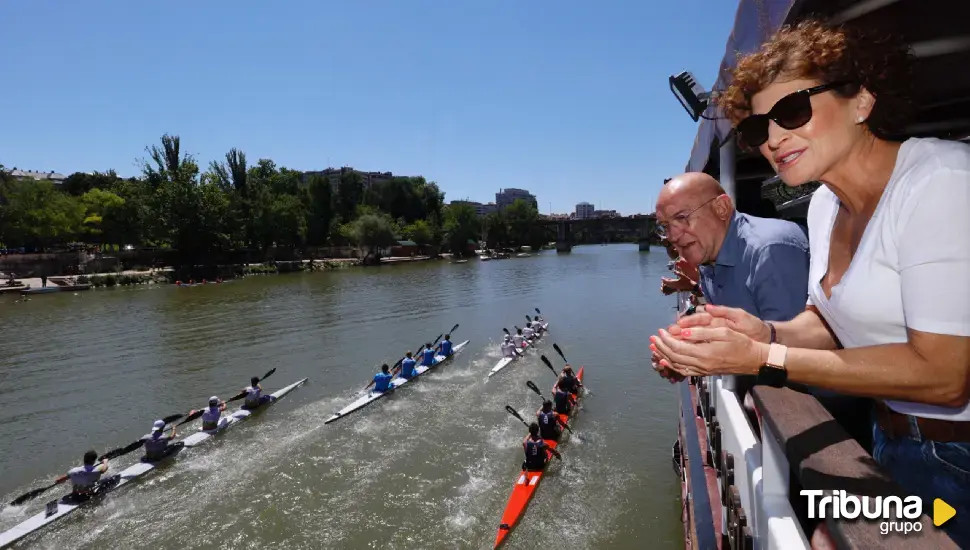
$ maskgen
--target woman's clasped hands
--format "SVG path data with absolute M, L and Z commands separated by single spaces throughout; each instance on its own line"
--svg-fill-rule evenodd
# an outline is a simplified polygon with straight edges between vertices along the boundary
M 658 331 L 658 335 L 650 337 L 654 368 L 670 380 L 687 376 L 703 376 L 729 374 L 756 374 L 767 359 L 771 331 L 764 322 L 741 309 L 710 305 L 699 307 L 694 315 L 681 317 L 674 325 Z

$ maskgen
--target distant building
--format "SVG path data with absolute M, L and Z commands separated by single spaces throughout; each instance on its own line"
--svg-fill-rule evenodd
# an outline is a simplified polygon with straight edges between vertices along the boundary
M 22 181 L 27 180 L 33 180 L 38 181 L 45 180 L 49 180 L 56 186 L 62 185 L 67 176 L 53 171 L 47 172 L 39 172 L 35 171 L 14 169 L 8 172 L 13 179 Z
M 536 197 L 527 190 L 514 188 L 505 188 L 507 189 L 502 189 L 494 196 L 496 197 L 495 202 L 497 209 L 503 209 L 509 206 L 515 202 L 515 200 L 521 199 L 531 204 L 538 210 L 538 205 Z
M 584 201 L 576 204 L 575 211 L 575 219 L 587 219 L 593 217 L 593 213 L 595 209 L 593 204 Z
M 497 211 L 497 205 L 494 203 L 490 203 L 484 204 L 480 202 L 467 200 L 454 200 L 449 203 L 452 204 L 465 204 L 474 208 L 478 216 L 484 216 Z
M 333 187 L 337 186 L 342 176 L 348 173 L 357 173 L 361 177 L 364 189 L 379 184 L 384 181 L 388 181 L 395 177 L 391 172 L 366 172 L 355 169 L 351 167 L 342 167 L 340 168 L 328 168 L 324 170 L 314 171 L 306 171 L 302 172 L 302 179 L 304 183 L 312 176 L 320 176 L 328 179 Z

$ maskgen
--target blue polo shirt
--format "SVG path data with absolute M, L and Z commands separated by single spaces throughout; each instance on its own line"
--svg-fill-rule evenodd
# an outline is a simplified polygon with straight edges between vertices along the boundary
M 766 321 L 787 321 L 804 311 L 807 301 L 809 265 L 809 248 L 807 236 L 799 225 L 785 220 L 754 217 L 743 213 L 735 212 L 715 262 L 699 267 L 701 289 L 709 304 L 740 308 Z

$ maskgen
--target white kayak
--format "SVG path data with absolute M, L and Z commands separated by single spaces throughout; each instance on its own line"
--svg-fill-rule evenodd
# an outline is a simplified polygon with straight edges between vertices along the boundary
M 199 445 L 210 438 L 243 421 L 250 417 L 253 413 L 261 411 L 275 403 L 287 394 L 303 385 L 309 378 L 304 378 L 271 394 L 273 400 L 269 401 L 253 411 L 248 410 L 241 408 L 227 417 L 225 422 L 221 423 L 217 429 L 213 430 L 202 430 L 201 428 L 195 433 L 187 437 L 183 440 L 184 446 L 190 448 Z
M 530 341 L 526 341 L 525 346 L 522 350 L 520 355 L 516 357 L 504 357 L 498 361 L 498 362 L 489 372 L 488 377 L 491 377 L 506 367 L 522 357 L 526 353 L 535 346 L 534 342 L 542 337 L 541 333 Z M 545 322 L 543 325 L 543 335 L 548 328 L 549 323 Z
M 378 400 L 400 387 L 413 380 L 424 373 L 454 357 L 469 343 L 469 339 L 454 346 L 452 351 L 452 355 L 448 357 L 437 355 L 432 366 L 417 366 L 415 370 L 415 375 L 409 379 L 402 378 L 398 376 L 393 379 L 390 384 L 392 389 L 385 392 L 370 391 L 363 395 L 335 413 L 323 423 L 326 424 L 333 422 Z
M 161 464 L 171 459 L 180 453 L 176 451 L 158 461 L 151 463 L 139 461 L 117 474 L 106 476 L 99 484 L 94 496 L 82 501 L 75 501 L 68 495 L 48 502 L 43 511 L 31 517 L 10 529 L 0 534 L 0 548 L 3 548 L 24 537 L 66 516 L 85 504 L 99 500 L 108 494 L 147 474 Z M 184 447 L 191 447 L 209 438 L 211 434 L 204 432 L 199 432 L 182 440 Z M 278 399 L 307 382 L 307 377 L 272 394 Z M 232 414 L 224 426 L 227 427 L 248 417 L 253 413 L 241 410 Z M 275 403 L 274 399 L 256 410 L 260 410 Z

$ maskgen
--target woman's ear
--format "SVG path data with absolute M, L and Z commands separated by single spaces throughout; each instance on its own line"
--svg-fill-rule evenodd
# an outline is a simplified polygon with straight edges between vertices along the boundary
M 868 90 L 862 86 L 854 99 L 855 105 L 855 123 L 863 123 L 869 118 L 874 108 L 877 98 Z

